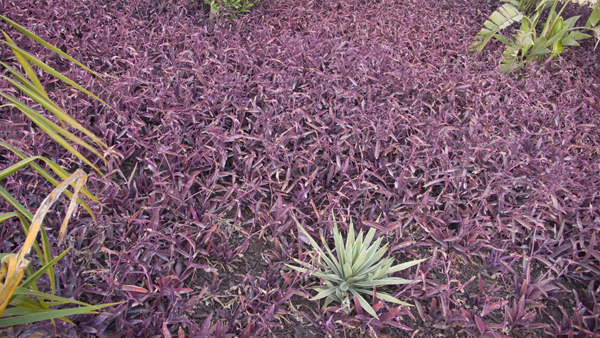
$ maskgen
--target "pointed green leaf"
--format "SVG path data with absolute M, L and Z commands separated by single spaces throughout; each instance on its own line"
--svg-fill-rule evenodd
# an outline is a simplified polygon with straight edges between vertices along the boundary
M 394 277 L 389 277 L 387 278 L 379 279 L 371 281 L 370 284 L 372 285 L 366 285 L 366 283 L 360 283 L 362 282 L 355 283 L 356 286 L 361 287 L 370 287 L 374 286 L 391 285 L 401 285 L 410 283 L 413 281 L 405 279 Z
M 20 213 L 24 215 L 31 221 L 33 218 L 33 214 L 28 210 L 9 193 L 0 185 L 0 196 L 4 199 L 16 209 Z
M 10 302 L 11 305 L 21 307 L 27 307 L 35 309 L 44 309 L 44 306 L 39 302 L 27 297 L 23 295 L 13 295 Z
M 391 274 L 398 271 L 401 271 L 416 265 L 428 259 L 417 259 L 419 260 L 415 260 L 396 265 L 392 267 L 388 270 L 388 273 Z
M 579 18 L 581 16 L 573 16 L 568 19 L 564 20 L 563 23 L 561 30 L 565 28 L 568 30 L 572 29 Z
M 581 45 L 577 42 L 577 41 L 573 39 L 569 36 L 568 36 L 564 38 L 563 37 L 562 44 L 565 46 L 575 46 L 577 47 Z
M 359 233 L 355 242 L 352 260 L 352 262 L 355 262 L 359 259 L 362 249 L 363 233 L 362 228 L 359 232 Z M 355 263 L 352 265 L 354 266 Z
M 352 286 L 354 283 L 362 281 L 366 278 L 367 278 L 367 275 L 363 275 L 365 274 L 361 275 L 360 275 L 349 278 L 346 281 L 347 284 Z
M 33 69 L 27 60 L 18 50 L 12 39 L 3 31 L 6 40 L 5 42 L 13 51 L 15 55 L 21 66 L 38 89 L 47 96 L 45 91 Z
M 310 235 L 301 225 L 294 217 L 294 219 L 296 222 L 301 232 L 309 238 L 309 241 L 314 250 L 318 251 L 318 252 L 322 253 L 322 251 L 319 246 Z
M 78 84 L 54 69 L 19 47 L 12 43 L 5 41 L 4 43 L 14 50 L 15 52 L 20 54 L 29 61 L 55 77 L 72 86 L 76 88 L 80 91 L 86 94 L 114 110 L 114 109 L 105 102 Z
M 13 316 L 30 314 L 47 311 L 48 310 L 42 309 L 34 309 L 22 307 L 11 307 L 13 308 L 8 308 L 2 312 L 2 318 L 7 317 Z
M 370 271 L 372 271 L 373 266 L 379 265 L 374 263 L 381 261 L 380 260 L 387 251 L 387 244 L 386 244 L 374 254 L 371 254 L 369 258 L 367 260 L 363 265 L 357 272 L 357 274 L 362 274 L 369 270 Z M 376 248 L 376 245 L 372 247 Z
M 387 259 L 380 261 L 373 261 L 371 264 L 367 265 L 367 264 L 357 272 L 358 275 L 362 275 L 365 274 L 365 275 L 369 274 L 373 275 L 371 279 L 375 278 L 376 271 L 381 270 L 388 267 L 392 265 L 393 259 L 391 258 L 387 258 Z
M 33 83 L 29 80 L 28 81 L 27 77 L 17 70 L 9 65 L 3 62 L 0 62 L 0 64 L 6 68 L 10 73 L 12 73 L 15 78 L 21 83 L 25 86 L 27 86 L 30 90 L 34 91 L 39 94 L 38 95 L 44 96 L 48 95 L 44 92 L 40 91 L 40 89 Z
M 340 264 L 342 267 L 345 263 L 345 249 L 342 237 L 338 230 L 337 225 L 334 225 L 333 232 L 336 251 L 337 257 Z
M 54 301 L 65 302 L 86 306 L 88 306 L 88 304 L 79 301 L 58 296 L 28 289 L 27 288 L 17 287 L 13 295 L 22 295 L 35 297 Z
M 18 325 L 63 317 L 80 314 L 84 314 L 95 313 L 96 310 L 119 304 L 121 303 L 112 303 L 108 304 L 104 304 L 92 306 L 86 306 L 60 310 L 50 309 L 38 311 L 32 314 L 5 318 L 0 319 L 0 328 L 5 327 Z
M 370 245 L 372 240 L 373 239 L 376 232 L 375 228 L 370 228 L 370 229 L 368 232 L 362 245 L 364 249 L 362 250 L 369 248 Z
M 317 295 L 310 299 L 311 300 L 316 300 L 324 298 L 329 296 L 333 293 L 334 293 L 336 289 L 334 288 L 328 288 L 330 289 L 326 289 L 318 293 Z
M 1 214 L 0 215 L 0 223 L 1 223 L 13 217 L 19 217 L 21 214 L 17 212 L 9 212 Z M 8 253 L 2 253 L 4 254 L 0 254 L 0 260 L 4 255 L 8 255 Z
M 590 28 L 596 26 L 596 25 L 600 20 L 600 1 L 597 1 L 592 12 L 588 18 L 586 22 L 585 27 Z
M 367 256 L 365 255 L 359 255 L 354 262 L 354 263 L 352 267 L 353 274 L 357 274 L 360 268 L 365 262 L 367 258 Z
M 0 96 L 1 95 L 10 101 L 30 119 L 37 125 L 46 133 L 53 139 L 59 143 L 66 149 L 74 155 L 79 158 L 95 170 L 102 175 L 102 172 L 92 163 L 74 148 L 59 135 L 40 118 L 40 114 L 16 98 L 10 95 L 0 92 Z
M 374 310 L 369 303 L 367 303 L 365 299 L 357 292 L 351 289 L 350 288 L 350 292 L 358 299 L 360 304 L 364 310 L 373 316 L 374 318 L 379 319 L 379 318 Z
M 70 176 L 70 174 L 55 162 L 44 157 L 42 158 L 51 169 L 59 176 L 64 180 Z M 31 163 L 31 166 L 47 180 L 55 186 L 57 186 L 61 183 L 57 181 L 47 172 L 45 170 L 35 163 Z M 28 158 L 29 157 L 16 148 L 4 142 L 0 142 L 0 146 L 4 147 L 8 149 L 14 153 L 22 159 Z M 97 198 L 93 195 L 84 187 L 81 190 L 81 194 L 82 193 L 96 203 L 100 203 Z M 78 201 L 92 217 L 96 223 L 95 216 L 89 207 L 82 200 L 78 198 Z M 72 199 L 73 194 L 66 189 L 63 193 Z M 76 183 L 72 183 L 72 187 L 76 187 Z
M 348 278 L 352 276 L 352 270 L 351 266 L 347 263 L 345 263 L 343 267 L 344 273 L 344 278 Z
M 307 273 L 308 271 L 308 269 L 303 268 L 295 266 L 288 264 L 284 264 L 288 267 L 294 270 L 298 271 L 302 273 Z
M 498 34 L 495 34 L 494 37 L 498 40 L 505 44 L 505 45 L 509 45 L 510 43 L 506 37 L 502 35 Z
M 352 264 L 353 260 L 352 261 L 353 256 L 353 252 L 355 248 L 354 245 L 355 243 L 354 230 L 353 226 L 350 226 L 349 229 L 346 242 L 345 263 L 349 265 L 349 266 Z
M 53 114 L 60 120 L 65 122 L 88 136 L 103 149 L 108 149 L 108 146 L 92 133 L 72 118 L 49 99 L 41 96 L 39 94 L 23 85 L 5 76 L 1 77 L 10 82 L 16 87 L 32 99 L 41 104 L 45 108 Z M 42 115 L 40 115 L 40 118 L 57 132 L 61 134 L 65 137 L 87 149 L 101 159 L 107 163 L 107 161 L 102 154 L 89 144 L 65 129 L 56 125 L 51 121 Z
M 489 29 L 482 29 L 475 38 L 482 41 L 476 41 L 471 45 L 470 50 L 473 52 L 477 50 L 481 52 L 485 47 L 491 38 L 501 30 L 506 28 L 516 22 L 520 22 L 523 18 L 523 14 L 510 4 L 504 4 L 490 16 L 489 20 L 484 23 L 484 26 Z
M 551 53 L 551 50 L 547 48 L 534 48 L 536 49 L 532 49 L 532 50 L 528 56 L 534 56 L 545 55 Z
M 47 265 L 52 259 L 51 252 L 51 248 L 48 237 L 47 232 L 43 226 L 42 226 L 40 230 L 40 234 L 42 246 L 43 257 L 39 257 L 42 265 Z M 53 269 L 46 270 L 47 274 L 48 274 L 51 288 L 52 295 L 55 293 L 56 287 L 56 281 L 54 271 Z
M 340 271 L 338 268 L 338 266 L 337 261 L 333 261 L 328 257 L 326 255 L 323 255 L 320 257 L 324 260 L 326 265 L 337 275 L 341 275 Z
M 379 279 L 383 277 L 387 277 L 389 275 L 388 271 L 391 267 L 393 263 L 393 259 L 389 258 L 381 262 L 385 262 L 373 273 L 373 279 Z
M 587 39 L 593 37 L 589 35 L 581 32 L 579 31 L 571 31 L 568 36 L 569 37 L 576 41 L 581 40 Z M 563 43 L 564 45 L 564 42 Z
M 82 68 L 97 76 L 97 77 L 101 79 L 101 76 L 97 73 L 93 71 L 62 51 L 51 44 L 47 42 L 28 30 L 17 23 L 9 19 L 4 16 L 0 16 L 0 18 L 25 35 L 34 40 L 48 49 L 59 55 L 64 58 L 76 64 Z
M 341 276 L 342 267 L 341 266 L 331 251 L 326 243 L 323 244 L 327 252 L 327 256 L 324 256 L 323 258 L 328 266 L 332 269 L 334 273 Z
M 46 265 L 37 271 L 32 275 L 24 282 L 19 285 L 20 287 L 24 288 L 28 287 L 38 279 L 46 270 L 51 269 L 53 268 L 54 264 L 64 257 L 64 255 L 69 251 L 69 247 L 66 250 L 46 264 Z
M 377 291 L 375 296 L 388 302 L 389 302 L 401 305 L 408 306 L 412 306 L 411 304 L 401 301 L 394 297 L 386 293 Z
M 38 156 L 35 156 L 22 160 L 15 164 L 1 171 L 0 172 L 0 180 L 4 180 L 7 176 L 11 175 L 30 163 L 31 162 L 35 161 L 37 159 L 41 159 L 44 157 Z
M 328 281 L 335 282 L 341 282 L 342 280 L 340 277 L 334 274 L 329 274 L 317 271 L 312 274 L 315 276 L 321 278 Z

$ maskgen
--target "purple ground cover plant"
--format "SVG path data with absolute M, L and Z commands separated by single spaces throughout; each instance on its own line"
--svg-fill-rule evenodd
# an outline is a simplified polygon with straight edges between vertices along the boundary
M 600 334 L 598 311 L 600 200 L 600 61 L 589 40 L 546 65 L 527 65 L 519 78 L 501 74 L 497 67 L 502 53 L 493 42 L 477 56 L 467 52 L 473 36 L 500 3 L 486 0 L 260 1 L 248 14 L 234 20 L 210 18 L 209 9 L 200 2 L 153 0 L 75 2 L 60 0 L 50 2 L 0 2 L 0 11 L 107 78 L 106 84 L 21 39 L 15 42 L 115 107 L 115 112 L 42 76 L 50 96 L 110 147 L 107 165 L 94 162 L 109 175 L 90 177 L 88 188 L 102 203 L 91 206 L 99 220 L 96 225 L 88 214 L 80 211 L 64 239 L 72 249 L 59 266 L 56 294 L 94 304 L 124 301 L 115 311 L 74 317 L 75 326 L 65 323 L 13 328 L 1 333 L 13 338 L 32 330 L 70 337 L 236 336 L 360 336 L 361 332 L 386 337 L 520 336 L 589 337 Z M 357 230 L 375 228 L 398 263 L 429 257 L 413 275 L 398 275 L 416 282 L 385 291 L 417 306 L 395 310 L 387 305 L 378 306 L 379 323 L 358 309 L 348 315 L 306 299 L 317 280 L 291 275 L 282 265 L 307 256 L 311 249 L 296 233 L 292 212 L 311 234 L 332 239 L 331 214 L 351 216 Z M 45 155 L 71 171 L 85 166 L 39 132 L 13 108 L 0 107 L 0 138 L 29 155 Z M 29 209 L 35 209 L 51 188 L 32 171 L 24 170 L 2 184 Z M 0 229 L 3 252 L 16 251 L 23 236 L 17 223 L 6 221 Z M 2 169 L 19 161 L 10 153 L 0 152 Z M 16 63 L 7 50 L 0 48 L 0 59 L 9 64 Z M 586 9 L 567 8 L 565 16 L 586 15 Z M 45 226 L 59 229 L 59 217 L 50 217 Z

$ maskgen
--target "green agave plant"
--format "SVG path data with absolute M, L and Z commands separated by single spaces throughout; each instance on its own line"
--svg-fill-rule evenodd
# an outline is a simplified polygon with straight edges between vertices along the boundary
M 296 219 L 300 231 L 310 239 L 310 244 L 318 254 L 317 266 L 326 268 L 322 271 L 315 271 L 311 264 L 295 259 L 293 260 L 301 267 L 285 264 L 289 267 L 302 273 L 309 273 L 322 279 L 324 284 L 314 289 L 319 293 L 310 300 L 317 300 L 327 297 L 323 306 L 324 308 L 333 301 L 339 302 L 347 314 L 350 309 L 350 299 L 353 298 L 359 302 L 361 307 L 374 317 L 379 318 L 373 308 L 361 294 L 372 295 L 391 303 L 410 306 L 410 304 L 401 301 L 387 293 L 375 290 L 377 286 L 406 284 L 412 282 L 403 278 L 389 277 L 392 273 L 410 268 L 424 261 L 425 259 L 416 260 L 392 266 L 394 258 L 381 259 L 387 253 L 387 244 L 380 248 L 383 237 L 378 238 L 375 242 L 371 244 L 376 231 L 372 227 L 364 238 L 362 230 L 355 236 L 352 222 L 350 222 L 348 236 L 345 243 L 337 228 L 334 216 L 334 226 L 333 233 L 337 258 L 329 248 L 323 237 L 321 239 L 326 254 Z
M 597 2 L 584 27 L 574 27 L 580 16 L 575 16 L 565 20 L 561 15 L 563 11 L 570 2 L 566 1 L 561 10 L 557 12 L 558 0 L 502 0 L 509 3 L 503 5 L 490 16 L 489 20 L 485 21 L 484 27 L 476 36 L 476 40 L 471 46 L 469 50 L 481 52 L 493 37 L 506 45 L 501 67 L 503 72 L 508 72 L 512 70 L 517 70 L 531 61 L 542 62 L 549 58 L 554 58 L 563 52 L 564 46 L 579 46 L 578 41 L 593 37 L 582 32 L 582 30 L 590 32 L 600 41 L 600 25 L 597 25 L 600 20 L 600 2 Z M 499 32 L 515 23 L 521 23 L 519 30 L 512 36 L 504 36 Z M 541 15 L 547 8 L 550 8 L 545 22 L 540 22 Z

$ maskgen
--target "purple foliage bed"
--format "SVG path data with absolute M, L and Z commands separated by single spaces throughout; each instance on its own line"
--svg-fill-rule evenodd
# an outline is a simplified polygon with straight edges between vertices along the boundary
M 497 66 L 502 52 L 500 44 L 491 44 L 482 54 L 469 54 L 468 47 L 487 16 L 499 5 L 495 1 L 433 0 L 265 0 L 239 20 L 210 20 L 203 5 L 185 0 L 76 1 L 72 0 L 0 2 L 0 12 L 25 26 L 105 76 L 104 83 L 19 37 L 18 43 L 112 104 L 116 113 L 48 77 L 45 82 L 57 102 L 113 147 L 107 178 L 92 178 L 89 188 L 101 198 L 103 207 L 96 206 L 97 226 L 85 212 L 69 225 L 71 252 L 59 267 L 59 294 L 93 303 L 123 301 L 122 305 L 98 314 L 72 318 L 77 326 L 61 323 L 5 330 L 7 336 L 26 337 L 34 331 L 73 337 L 234 337 L 291 337 L 376 335 L 396 337 L 539 337 L 590 337 L 600 333 L 600 307 L 597 300 L 600 277 L 599 231 L 600 227 L 600 53 L 590 40 L 549 65 L 528 67 L 521 78 L 501 74 Z M 390 253 L 400 261 L 430 258 L 418 268 L 400 275 L 416 282 L 388 290 L 416 306 L 404 311 L 380 306 L 381 320 L 320 310 L 319 304 L 305 299 L 317 279 L 304 279 L 283 266 L 293 258 L 306 258 L 310 247 L 298 239 L 291 212 L 316 236 L 331 234 L 332 215 L 351 217 L 358 228 L 376 227 L 389 243 Z M 81 166 L 14 109 L 0 108 L 0 137 L 31 155 L 44 155 L 71 169 Z M 51 188 L 31 170 L 24 170 L 2 183 L 27 206 L 34 209 Z M 15 251 L 23 239 L 17 223 L 6 223 L 0 229 L 1 252 Z M 2 169 L 17 160 L 4 150 L 0 155 Z M 0 60 L 15 62 L 7 48 L 1 48 Z M 53 217 L 47 225 L 58 227 L 60 217 Z M 2 25 L 14 37 L 20 36 Z

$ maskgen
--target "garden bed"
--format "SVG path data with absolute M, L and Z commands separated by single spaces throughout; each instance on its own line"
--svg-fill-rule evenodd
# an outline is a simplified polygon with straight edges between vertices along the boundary
M 103 206 L 95 206 L 97 225 L 83 212 L 71 223 L 67 243 L 74 248 L 60 264 L 57 294 L 92 303 L 124 301 L 118 307 L 93 315 L 73 317 L 74 326 L 63 322 L 8 329 L 7 336 L 24 337 L 33 332 L 69 337 L 208 336 L 307 337 L 379 335 L 383 337 L 568 337 L 589 337 L 600 332 L 597 290 L 600 285 L 598 230 L 600 226 L 600 54 L 590 39 L 543 66 L 531 64 L 519 76 L 502 74 L 498 67 L 503 50 L 493 42 L 480 54 L 467 52 L 482 24 L 498 5 L 497 1 L 429 0 L 264 0 L 240 19 L 211 18 L 204 5 L 186 0 L 80 1 L 75 0 L 0 2 L 0 11 L 103 75 L 103 82 L 20 38 L 15 41 L 114 106 L 114 112 L 58 84 L 48 90 L 60 105 L 112 147 L 107 177 L 92 177 L 88 188 L 99 196 Z M 349 316 L 308 300 L 318 279 L 301 276 L 283 264 L 309 257 L 310 245 L 299 239 L 292 213 L 314 236 L 331 237 L 332 216 L 351 218 L 357 230 L 376 227 L 398 262 L 428 258 L 418 267 L 397 274 L 415 282 L 386 290 L 415 307 L 396 312 L 388 303 L 379 314 L 394 313 L 386 324 L 352 312 Z M 44 155 L 71 169 L 80 165 L 44 135 L 38 135 L 18 110 L 0 107 L 0 138 L 22 148 L 28 155 Z M 32 170 L 23 170 L 6 185 L 28 207 L 34 209 L 51 188 L 38 181 Z M 0 231 L 4 253 L 16 250 L 21 240 L 19 224 L 6 221 Z M 566 17 L 580 12 L 584 23 L 591 9 L 571 6 Z M 0 48 L 0 60 L 12 62 L 9 51 Z M 2 152 L 2 167 L 17 160 Z M 54 217 L 46 227 L 58 229 L 60 220 Z M 345 234 L 348 222 L 337 224 Z

